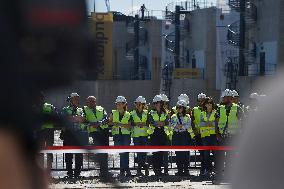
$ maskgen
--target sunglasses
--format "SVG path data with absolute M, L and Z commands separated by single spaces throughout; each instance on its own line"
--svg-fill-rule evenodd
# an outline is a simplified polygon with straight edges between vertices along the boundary
M 182 109 L 184 107 L 182 106 L 178 106 L 177 109 Z

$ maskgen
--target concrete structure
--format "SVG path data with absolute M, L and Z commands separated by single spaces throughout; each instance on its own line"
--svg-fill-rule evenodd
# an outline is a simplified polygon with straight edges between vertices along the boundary
M 151 77 L 153 61 L 159 62 L 161 58 L 161 37 L 160 39 L 161 33 L 162 21 L 155 19 L 147 19 L 143 21 L 141 19 L 139 22 L 139 36 L 140 40 L 139 42 L 139 46 L 135 46 L 134 19 L 135 18 L 123 15 L 118 16 L 114 16 L 113 33 L 113 57 L 114 79 L 123 80 L 131 80 L 136 78 L 137 76 L 135 72 L 135 49 L 139 48 L 139 64 L 143 65 L 143 70 L 139 70 L 139 79 L 144 79 L 148 80 L 152 78 Z
M 204 92 L 210 96 L 212 96 L 215 100 L 219 100 L 219 96 L 220 92 L 216 87 L 216 22 L 217 8 L 213 7 L 212 8 L 198 9 L 194 10 L 189 14 L 185 16 L 186 21 L 183 23 L 189 22 L 189 31 L 186 33 L 184 33 L 184 39 L 181 43 L 181 64 L 183 68 L 195 68 L 199 69 L 200 73 L 200 77 L 193 79 L 174 79 L 171 91 L 172 91 L 172 99 L 176 100 L 178 95 L 182 92 L 187 93 L 191 95 L 193 99 L 191 101 L 192 105 L 195 103 L 197 94 L 201 92 Z M 193 59 L 195 59 L 195 65 L 193 65 Z
M 284 62 L 284 55 L 283 51 L 284 47 L 283 27 L 284 15 L 283 13 L 284 3 L 282 0 L 253 0 L 252 3 L 254 3 L 257 8 L 257 21 L 255 27 L 251 31 L 247 33 L 246 44 L 247 46 L 251 45 L 251 42 L 255 43 L 256 51 L 255 63 L 249 66 L 249 76 L 245 77 L 239 77 L 238 82 L 237 89 L 240 90 L 243 97 L 247 97 L 250 92 L 255 91 L 262 93 L 264 93 L 265 84 L 272 80 L 277 72 L 281 68 L 283 68 Z M 261 53 L 263 57 L 264 55 L 265 69 L 264 75 L 260 76 L 260 61 Z
M 65 100 L 66 100 L 67 96 L 72 92 L 78 92 L 81 98 L 80 104 L 85 106 L 85 100 L 89 95 L 93 95 L 97 97 L 98 104 L 104 106 L 108 112 L 115 108 L 115 103 L 114 105 L 115 100 L 118 95 L 124 95 L 127 99 L 129 108 L 132 109 L 134 106 L 133 101 L 139 96 L 145 96 L 147 102 L 151 103 L 153 96 L 159 93 L 155 85 L 155 83 L 150 80 L 100 80 L 96 81 L 79 81 L 70 86 L 57 89 L 52 91 L 46 92 L 47 100 L 51 103 L 58 107 L 59 109 L 67 104 Z

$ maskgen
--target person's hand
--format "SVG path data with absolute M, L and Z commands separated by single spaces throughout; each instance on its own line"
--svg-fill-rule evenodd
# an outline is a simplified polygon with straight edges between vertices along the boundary
M 181 124 L 177 124 L 177 128 L 180 129 L 184 128 L 183 127 L 183 125 Z
M 93 122 L 95 123 L 92 123 L 90 127 L 94 128 L 98 128 L 99 127 L 99 123 L 97 122 Z
M 138 122 L 138 127 L 143 128 L 144 127 L 144 123 L 140 122 L 139 124 Z

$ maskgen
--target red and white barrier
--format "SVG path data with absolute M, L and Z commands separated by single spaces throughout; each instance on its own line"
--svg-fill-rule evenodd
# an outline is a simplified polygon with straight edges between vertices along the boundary
M 168 151 L 194 151 L 196 150 L 201 151 L 205 150 L 220 151 L 229 151 L 234 150 L 234 147 L 230 146 L 50 146 L 40 152 L 45 153 L 106 153 L 113 154 L 127 152 L 147 152 Z

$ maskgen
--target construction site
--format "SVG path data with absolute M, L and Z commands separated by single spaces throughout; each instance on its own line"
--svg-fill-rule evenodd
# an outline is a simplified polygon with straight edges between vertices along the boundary
M 3 67 L 0 81 L 3 92 L 0 97 L 4 110 L 0 118 L 0 168 L 9 172 L 0 172 L 0 188 L 30 189 L 35 188 L 49 189 L 78 188 L 153 188 L 234 189 L 260 189 L 269 187 L 281 180 L 282 173 L 268 180 L 265 168 L 271 172 L 282 165 L 282 155 L 271 156 L 280 144 L 284 144 L 278 125 L 282 125 L 282 112 L 283 81 L 281 77 L 284 64 L 284 0 L 151 0 L 107 0 L 63 0 L 59 2 L 55 0 L 30 0 L 25 3 L 14 0 L 0 7 L 0 14 L 6 16 L 0 19 L 2 42 L 0 48 L 3 53 L 0 57 Z
M 187 1 L 165 5 L 165 10 L 153 11 L 149 8 L 137 11 L 131 16 L 116 12 L 109 12 L 113 20 L 108 32 L 109 37 L 105 52 L 108 56 L 107 62 L 104 62 L 104 73 L 99 80 L 92 81 L 92 70 L 84 79 L 68 89 L 53 92 L 48 100 L 58 106 L 62 106 L 66 95 L 75 90 L 85 98 L 90 94 L 96 96 L 100 104 L 104 104 L 106 109 L 110 110 L 113 105 L 112 101 L 119 95 L 125 95 L 129 100 L 141 95 L 150 100 L 155 94 L 164 93 L 171 99 L 177 99 L 178 95 L 182 93 L 190 94 L 193 98 L 189 99 L 192 106 L 196 101 L 195 97 L 202 92 L 212 96 L 215 100 L 219 100 L 221 92 L 227 88 L 239 90 L 241 97 L 241 101 L 245 102 L 250 93 L 254 91 L 261 93 L 267 92 L 255 87 L 257 83 L 264 83 L 270 80 L 276 73 L 283 59 L 283 53 L 280 53 L 280 47 L 283 42 L 280 35 L 281 25 L 272 25 L 271 20 L 281 23 L 281 2 L 273 3 L 266 1 L 246 1 L 243 6 L 240 0 L 221 1 L 216 3 L 195 0 L 197 1 Z M 90 24 L 95 20 L 90 15 Z M 162 16 L 157 18 L 155 14 Z M 140 88 L 146 89 L 141 92 Z M 131 91 L 127 88 L 131 86 Z

